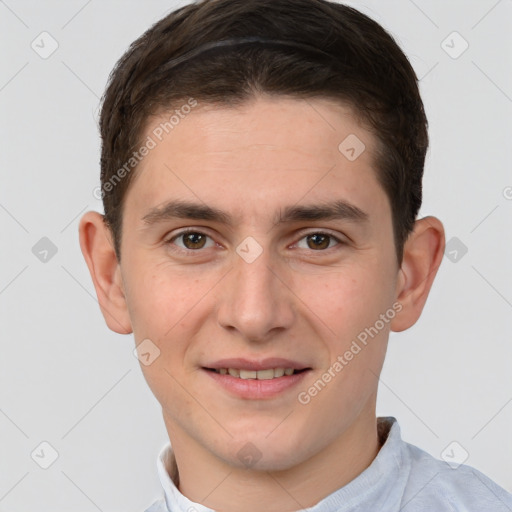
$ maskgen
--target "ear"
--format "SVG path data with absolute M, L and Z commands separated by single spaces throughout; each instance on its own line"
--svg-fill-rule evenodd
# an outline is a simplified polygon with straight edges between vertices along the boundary
M 132 330 L 125 297 L 123 283 L 119 264 L 114 249 L 109 228 L 105 224 L 103 215 L 91 210 L 82 216 L 79 226 L 79 232 L 80 246 L 90 272 L 95 288 L 101 310 L 107 324 L 111 330 L 120 334 L 130 334 Z
M 397 332 L 405 330 L 415 324 L 421 314 L 444 254 L 445 242 L 444 229 L 442 224 L 436 217 L 426 217 L 415 222 L 415 226 L 404 246 L 403 258 L 397 283 L 396 299 L 402 306 L 402 310 L 395 317 L 391 323 L 391 330 Z

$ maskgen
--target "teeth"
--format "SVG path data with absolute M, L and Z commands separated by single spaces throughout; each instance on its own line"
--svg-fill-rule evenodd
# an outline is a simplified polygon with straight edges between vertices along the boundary
M 277 368 L 275 369 L 274 370 L 274 377 L 282 377 L 285 373 L 285 372 L 284 368 Z
M 257 371 L 244 370 L 240 370 L 239 375 L 241 379 L 256 379 L 257 377 Z
M 266 370 L 260 370 L 256 372 L 256 376 L 258 380 L 269 380 L 274 378 L 274 370 L 272 369 L 268 369 Z
M 281 377 L 285 375 L 290 376 L 294 374 L 295 370 L 291 368 L 280 368 L 260 370 L 248 370 L 232 368 L 221 368 L 215 370 L 218 374 L 224 375 L 229 374 L 230 376 L 240 378 L 245 380 L 247 379 L 268 380 Z

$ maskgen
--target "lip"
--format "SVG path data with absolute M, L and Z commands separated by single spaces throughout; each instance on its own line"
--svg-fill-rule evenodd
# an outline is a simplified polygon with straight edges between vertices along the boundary
M 219 360 L 202 368 L 203 372 L 230 394 L 238 398 L 249 400 L 262 400 L 275 398 L 296 387 L 313 370 L 306 365 L 293 361 L 281 358 L 270 358 L 259 361 L 236 358 Z M 233 368 L 249 370 L 262 370 L 270 368 L 292 368 L 295 370 L 305 370 L 298 373 L 266 380 L 250 379 L 243 379 L 232 376 L 228 374 L 224 375 L 211 370 L 222 368 Z

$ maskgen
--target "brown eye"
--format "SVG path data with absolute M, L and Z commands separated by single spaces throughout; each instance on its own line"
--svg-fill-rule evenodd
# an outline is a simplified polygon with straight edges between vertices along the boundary
M 319 233 L 315 233 L 307 236 L 307 244 L 310 249 L 316 250 L 320 250 L 329 248 L 332 237 L 328 235 Z
M 199 256 L 209 254 L 211 255 L 211 250 L 218 247 L 214 239 L 210 236 L 200 231 L 196 231 L 192 229 L 188 229 L 177 233 L 169 239 L 165 240 L 165 244 L 172 253 L 178 256 Z
M 194 232 L 189 232 L 181 235 L 177 238 L 182 238 L 183 244 L 187 249 L 200 249 L 204 247 L 206 243 L 207 236 L 203 234 Z

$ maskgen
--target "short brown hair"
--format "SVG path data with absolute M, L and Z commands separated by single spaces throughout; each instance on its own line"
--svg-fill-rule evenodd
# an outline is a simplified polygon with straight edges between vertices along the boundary
M 105 222 L 111 230 L 117 257 L 120 262 L 120 251 L 123 201 L 134 174 L 125 166 L 140 145 L 145 124 L 150 116 L 165 112 L 191 98 L 197 101 L 228 106 L 240 104 L 261 93 L 302 98 L 320 97 L 340 100 L 353 108 L 361 121 L 374 133 L 378 144 L 375 161 L 377 177 L 390 201 L 397 258 L 401 264 L 404 243 L 412 229 L 422 201 L 422 175 L 428 143 L 427 121 L 413 68 L 390 34 L 377 23 L 353 8 L 324 0 L 203 0 L 175 10 L 156 23 L 131 45 L 112 71 L 103 99 L 100 120 L 102 144 L 101 159 L 101 180 Z M 291 45 L 265 44 L 214 45 L 209 43 L 248 37 L 270 40 L 289 41 Z M 210 44 L 209 48 L 179 62 L 180 57 Z

